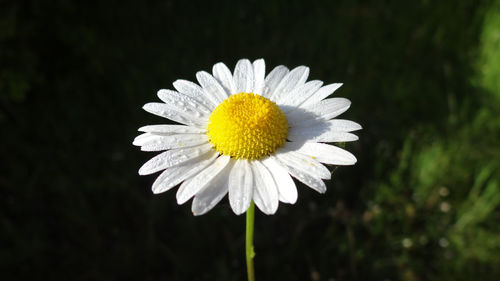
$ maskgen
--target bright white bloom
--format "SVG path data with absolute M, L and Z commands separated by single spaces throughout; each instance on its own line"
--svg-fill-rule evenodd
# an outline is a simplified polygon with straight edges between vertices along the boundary
M 327 191 L 323 180 L 331 179 L 331 172 L 321 163 L 335 165 L 353 165 L 356 161 L 355 156 L 341 148 L 325 143 L 355 141 L 359 138 L 350 132 L 362 129 L 359 124 L 349 120 L 333 119 L 349 109 L 350 101 L 344 98 L 326 98 L 343 84 L 338 83 L 322 86 L 324 82 L 316 80 L 307 82 L 309 67 L 300 66 L 290 70 L 284 66 L 277 66 L 265 77 L 265 63 L 262 58 L 251 63 L 247 58 L 238 61 L 233 74 L 223 62 L 213 65 L 212 74 L 202 71 L 195 74 L 199 84 L 179 79 L 172 84 L 176 90 L 160 90 L 157 95 L 164 103 L 148 103 L 143 107 L 148 112 L 180 123 L 180 125 L 152 125 L 139 128 L 142 133 L 132 142 L 144 151 L 165 151 L 146 162 L 140 169 L 138 174 L 145 175 L 163 171 L 152 185 L 153 193 L 164 192 L 180 184 L 176 197 L 179 205 L 193 198 L 192 210 L 195 215 L 201 215 L 212 209 L 227 193 L 232 210 L 238 215 L 246 212 L 252 200 L 264 214 L 274 214 L 280 202 L 294 204 L 297 199 L 297 190 L 292 177 L 320 193 Z

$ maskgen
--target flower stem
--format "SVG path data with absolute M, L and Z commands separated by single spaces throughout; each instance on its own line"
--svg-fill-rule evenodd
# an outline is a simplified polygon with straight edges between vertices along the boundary
M 246 213 L 246 255 L 247 271 L 248 281 L 255 281 L 254 266 L 253 259 L 255 255 L 253 243 L 254 223 L 254 215 L 255 209 L 254 202 L 252 201 Z

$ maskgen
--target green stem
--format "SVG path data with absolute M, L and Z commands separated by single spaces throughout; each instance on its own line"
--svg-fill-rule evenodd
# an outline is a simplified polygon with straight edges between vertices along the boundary
M 246 213 L 246 255 L 247 271 L 248 281 L 255 281 L 254 266 L 253 259 L 255 255 L 253 244 L 254 222 L 254 215 L 255 209 L 254 202 L 252 201 Z

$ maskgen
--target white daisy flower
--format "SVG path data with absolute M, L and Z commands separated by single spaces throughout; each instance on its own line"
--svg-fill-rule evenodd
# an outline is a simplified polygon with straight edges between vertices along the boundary
M 243 58 L 237 62 L 233 75 L 225 64 L 219 62 L 213 66 L 212 74 L 202 71 L 195 74 L 199 84 L 184 80 L 177 80 L 172 84 L 177 91 L 162 89 L 157 94 L 164 103 L 148 103 L 143 108 L 150 113 L 175 121 L 180 125 L 151 125 L 138 129 L 144 133 L 135 138 L 133 144 L 141 147 L 142 151 L 164 151 L 144 164 L 139 171 L 140 176 L 163 171 L 152 185 L 153 193 L 162 193 L 180 184 L 176 196 L 178 204 L 182 204 L 193 198 L 192 211 L 195 215 L 205 214 L 229 193 L 230 206 L 236 215 L 246 212 L 253 200 L 258 208 L 265 214 L 274 214 L 280 202 L 294 204 L 297 199 L 297 189 L 292 177 L 320 193 L 327 191 L 324 181 L 331 179 L 331 172 L 322 164 L 339 165 L 354 165 L 356 157 L 348 151 L 327 143 L 356 141 L 358 137 L 350 132 L 362 129 L 359 124 L 349 120 L 333 119 L 349 109 L 350 101 L 344 98 L 326 98 L 343 84 L 336 83 L 323 86 L 323 82 L 318 80 L 308 81 L 309 68 L 302 65 L 291 70 L 281 65 L 276 67 L 265 77 L 265 61 L 261 58 L 252 62 Z

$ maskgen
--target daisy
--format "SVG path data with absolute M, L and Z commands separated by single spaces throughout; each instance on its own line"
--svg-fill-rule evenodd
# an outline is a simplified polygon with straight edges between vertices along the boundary
M 343 84 L 336 83 L 323 86 L 323 82 L 318 80 L 307 81 L 309 68 L 302 65 L 291 70 L 281 65 L 276 67 L 265 77 L 265 61 L 261 59 L 251 62 L 247 59 L 241 59 L 237 63 L 233 74 L 224 63 L 214 64 L 211 74 L 202 70 L 195 74 L 199 84 L 184 80 L 178 80 L 173 83 L 175 90 L 162 89 L 157 93 L 163 103 L 148 103 L 142 108 L 151 113 L 175 121 L 178 125 L 151 125 L 138 129 L 144 133 L 135 138 L 133 144 L 141 147 L 142 151 L 164 151 L 144 164 L 139 171 L 140 176 L 163 171 L 152 185 L 153 193 L 161 193 L 169 190 L 180 184 L 176 196 L 178 204 L 182 204 L 193 198 L 192 211 L 194 215 L 202 215 L 210 210 L 228 194 L 230 206 L 236 215 L 245 213 L 253 201 L 262 212 L 269 215 L 275 213 L 280 202 L 294 204 L 297 199 L 297 189 L 292 177 L 320 193 L 326 192 L 325 180 L 331 179 L 331 172 L 323 165 L 352 165 L 357 161 L 353 154 L 329 143 L 355 141 L 359 138 L 350 132 L 362 129 L 359 124 L 348 120 L 334 119 L 349 108 L 350 100 L 338 97 L 326 98 Z

